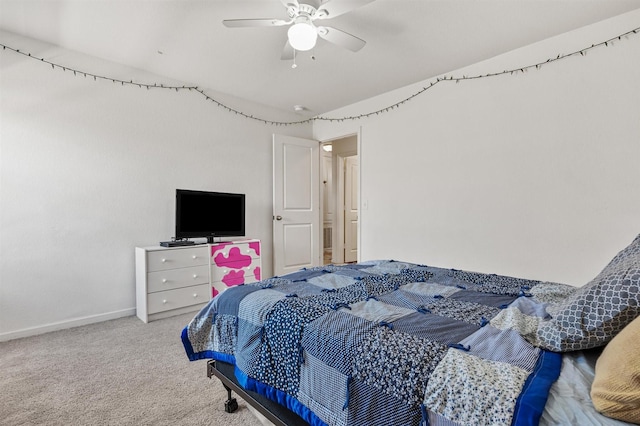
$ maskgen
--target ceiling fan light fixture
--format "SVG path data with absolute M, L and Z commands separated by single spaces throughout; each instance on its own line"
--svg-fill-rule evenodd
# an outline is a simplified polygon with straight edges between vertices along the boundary
M 275 27 L 288 26 L 288 39 L 281 54 L 281 60 L 295 59 L 292 68 L 296 68 L 295 57 L 295 51 L 308 51 L 314 48 L 319 37 L 326 41 L 355 52 L 363 48 L 366 42 L 359 38 L 344 31 L 334 28 L 314 25 L 315 20 L 323 20 L 329 18 L 333 18 L 374 1 L 375 0 L 359 0 L 355 2 L 351 0 L 279 0 L 287 9 L 288 20 L 271 18 L 251 19 L 237 19 L 223 20 L 223 24 L 229 28 L 252 27 Z M 316 56 L 311 56 L 312 61 Z
M 313 48 L 316 43 L 318 34 L 314 25 L 307 19 L 298 20 L 298 21 L 288 29 L 288 39 L 290 44 L 295 50 L 302 51 L 307 51 Z

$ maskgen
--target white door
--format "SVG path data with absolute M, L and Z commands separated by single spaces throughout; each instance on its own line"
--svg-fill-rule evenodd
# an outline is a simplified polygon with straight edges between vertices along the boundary
M 273 243 L 274 275 L 281 275 L 299 270 L 300 268 L 320 265 L 321 228 L 320 224 L 319 141 L 281 135 L 273 135 Z
M 331 263 L 333 246 L 332 241 L 332 228 L 334 225 L 334 192 L 332 174 L 333 174 L 332 165 L 333 167 L 332 153 L 321 149 L 320 153 L 321 157 L 321 194 L 323 218 L 322 223 L 322 263 L 327 264 Z
M 344 233 L 345 238 L 344 245 L 344 262 L 356 262 L 358 259 L 357 253 L 358 249 L 357 245 L 358 217 L 358 201 L 359 167 L 358 156 L 351 156 L 346 158 L 345 163 L 345 187 L 344 192 L 345 196 L 344 205 L 344 224 L 345 228 Z

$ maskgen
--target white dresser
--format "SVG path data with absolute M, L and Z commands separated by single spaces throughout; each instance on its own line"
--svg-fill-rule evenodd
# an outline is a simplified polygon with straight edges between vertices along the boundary
M 145 322 L 178 314 L 197 310 L 210 300 L 211 289 L 210 282 L 210 246 L 205 244 L 192 246 L 167 248 L 158 246 L 150 247 L 137 247 L 135 251 L 136 261 L 136 312 L 138 317 Z
M 150 321 L 200 309 L 214 296 L 232 286 L 260 281 L 261 275 L 260 239 L 243 239 L 241 240 L 170 248 L 158 246 L 146 247 L 136 247 L 135 252 L 136 274 L 136 314 L 145 323 Z

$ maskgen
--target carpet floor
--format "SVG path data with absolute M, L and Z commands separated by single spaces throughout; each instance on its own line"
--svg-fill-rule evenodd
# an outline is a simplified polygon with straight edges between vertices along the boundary
M 195 314 L 190 313 L 145 324 L 136 317 L 128 317 L 0 343 L 0 425 L 188 425 L 262 426 L 263 422 L 255 417 L 245 402 L 238 398 L 239 410 L 231 414 L 224 412 L 224 402 L 227 398 L 226 390 L 216 378 L 208 379 L 206 375 L 206 360 L 190 362 L 186 356 L 180 338 L 181 331 Z

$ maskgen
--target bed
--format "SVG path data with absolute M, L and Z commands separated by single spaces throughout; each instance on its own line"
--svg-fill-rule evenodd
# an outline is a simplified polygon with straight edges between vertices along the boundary
M 219 377 L 229 392 L 228 411 L 233 411 L 232 389 L 276 424 L 345 425 L 498 425 L 561 424 L 578 406 L 592 404 L 590 399 L 566 401 L 557 387 L 576 382 L 571 365 L 588 366 L 583 358 L 600 350 L 640 314 L 640 235 L 614 258 L 595 279 L 580 288 L 561 284 L 423 265 L 393 260 L 380 260 L 347 265 L 316 267 L 228 289 L 205 306 L 182 331 L 182 341 L 190 361 L 209 359 L 208 375 Z M 594 425 L 610 421 L 591 407 L 583 410 Z

